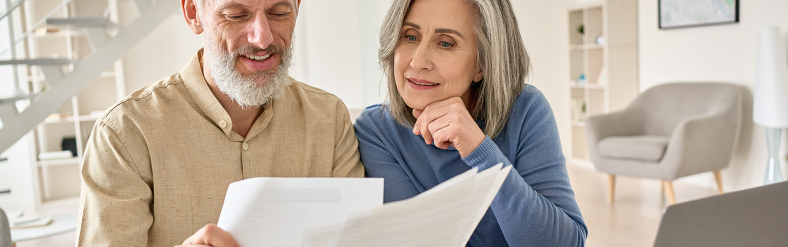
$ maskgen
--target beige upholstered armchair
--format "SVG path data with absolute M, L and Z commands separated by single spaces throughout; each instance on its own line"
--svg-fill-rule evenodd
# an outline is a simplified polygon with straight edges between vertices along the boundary
M 10 227 L 8 219 L 6 213 L 0 207 L 0 247 L 12 247 L 13 245 L 10 235 Z
M 732 84 L 716 83 L 675 83 L 656 86 L 646 91 L 624 110 L 609 114 L 589 117 L 586 124 L 587 140 L 590 157 L 597 170 L 609 174 L 609 199 L 612 204 L 614 198 L 615 176 L 620 175 L 645 178 L 660 179 L 670 203 L 675 204 L 675 196 L 671 181 L 677 178 L 709 171 L 714 172 L 719 192 L 722 193 L 722 180 L 720 170 L 728 166 L 739 135 L 741 122 L 741 101 L 738 87 Z

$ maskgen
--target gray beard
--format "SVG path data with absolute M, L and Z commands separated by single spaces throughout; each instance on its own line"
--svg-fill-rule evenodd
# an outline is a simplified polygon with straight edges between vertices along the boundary
M 274 98 L 278 97 L 291 82 L 288 73 L 292 57 L 292 46 L 281 52 L 277 52 L 282 56 L 282 61 L 277 67 L 275 71 L 262 71 L 249 75 L 244 75 L 235 69 L 235 65 L 239 55 L 244 49 L 240 48 L 230 53 L 227 51 L 211 37 L 206 37 L 208 41 L 208 45 L 205 49 L 204 60 L 211 71 L 211 76 L 220 91 L 243 108 L 261 107 Z

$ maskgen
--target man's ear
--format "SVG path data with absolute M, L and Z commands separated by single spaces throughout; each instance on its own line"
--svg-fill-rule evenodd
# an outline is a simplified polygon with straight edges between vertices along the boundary
M 204 30 L 201 22 L 198 16 L 198 12 L 194 3 L 194 1 L 201 1 L 199 0 L 181 0 L 181 4 L 183 12 L 184 17 L 191 30 L 196 34 L 201 34 Z

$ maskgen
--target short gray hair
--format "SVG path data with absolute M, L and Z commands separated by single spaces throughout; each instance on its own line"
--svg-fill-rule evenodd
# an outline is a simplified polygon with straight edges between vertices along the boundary
M 203 2 L 207 0 L 193 0 L 193 2 L 195 6 L 198 13 L 200 13 L 202 12 Z M 298 14 L 299 6 L 297 0 L 294 0 L 294 6 L 296 14 Z
M 492 138 L 496 137 L 506 126 L 509 114 L 516 98 L 523 89 L 527 77 L 530 71 L 530 60 L 523 43 L 512 7 L 508 0 L 463 0 L 475 5 L 477 10 L 474 28 L 477 38 L 477 63 L 483 74 L 483 80 L 471 86 L 471 100 L 475 100 L 475 107 L 471 113 L 474 118 L 484 120 L 485 124 L 483 132 Z M 408 107 L 397 90 L 394 72 L 394 54 L 399 41 L 403 22 L 411 4 L 412 0 L 394 0 L 381 26 L 380 39 L 379 62 L 388 81 L 387 108 L 392 115 L 397 121 L 406 126 L 414 126 L 416 119 L 412 115 L 412 108 Z

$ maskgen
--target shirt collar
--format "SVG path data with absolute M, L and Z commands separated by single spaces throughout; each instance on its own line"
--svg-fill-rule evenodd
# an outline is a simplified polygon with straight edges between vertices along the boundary
M 202 48 L 190 59 L 180 73 L 186 87 L 193 99 L 201 110 L 205 113 L 206 117 L 212 121 L 217 128 L 221 129 L 224 134 L 233 141 L 244 141 L 244 138 L 232 131 L 233 124 L 229 115 L 216 98 L 209 87 L 203 73 L 201 63 L 201 59 L 204 53 Z M 274 111 L 274 98 L 264 105 L 265 110 L 255 121 L 245 139 L 248 140 L 259 133 L 267 126 L 271 119 Z

